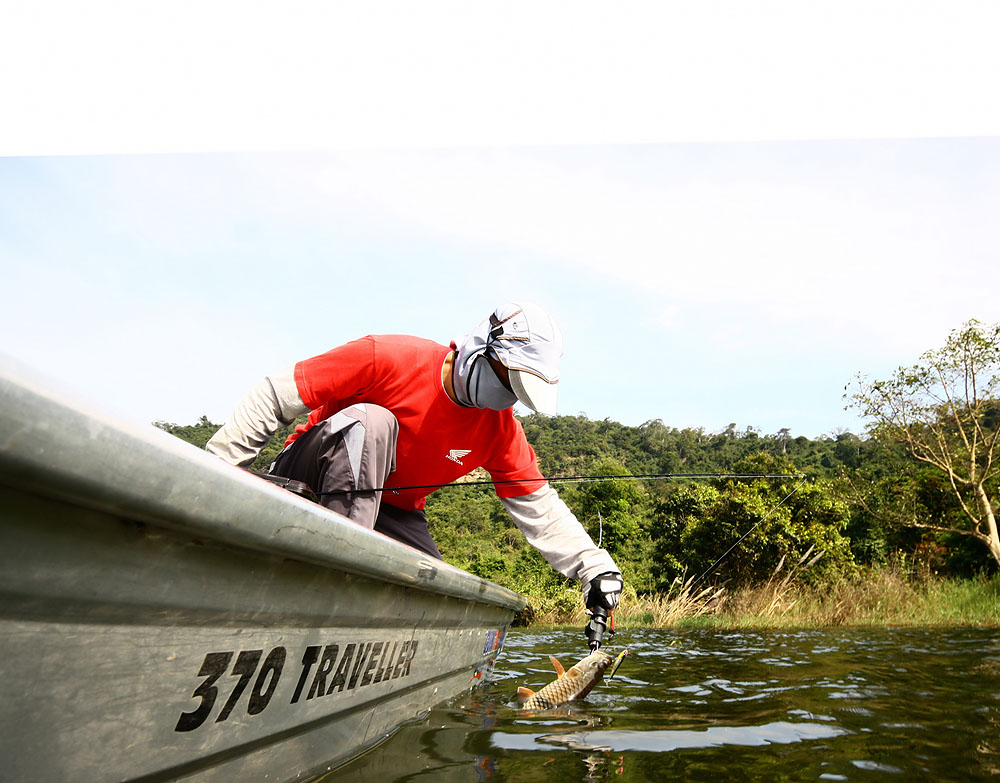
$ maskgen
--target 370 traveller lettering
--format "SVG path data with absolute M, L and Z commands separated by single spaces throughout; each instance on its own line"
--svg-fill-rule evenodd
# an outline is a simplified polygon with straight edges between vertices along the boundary
M 265 655 L 263 649 L 206 653 L 197 675 L 203 679 L 190 696 L 200 701 L 194 710 L 181 713 L 174 730 L 178 732 L 188 732 L 200 728 L 214 712 L 217 704 L 221 704 L 214 722 L 225 722 L 238 708 L 255 717 L 267 708 L 276 692 L 288 657 L 286 647 L 276 646 Z M 301 667 L 288 703 L 295 704 L 410 675 L 412 663 L 418 648 L 418 640 L 401 641 L 351 642 L 342 647 L 337 643 L 307 646 L 301 656 Z M 224 703 L 220 698 L 220 690 L 232 684 Z M 240 704 L 249 687 L 245 708 Z M 230 678 L 222 679 L 228 671 Z

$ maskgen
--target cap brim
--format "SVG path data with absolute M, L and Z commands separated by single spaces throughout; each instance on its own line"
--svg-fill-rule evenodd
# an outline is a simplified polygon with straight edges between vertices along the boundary
M 509 377 L 512 389 L 519 400 L 526 405 L 537 412 L 548 415 L 555 415 L 557 411 L 557 383 L 549 383 L 538 376 L 526 371 L 509 369 Z

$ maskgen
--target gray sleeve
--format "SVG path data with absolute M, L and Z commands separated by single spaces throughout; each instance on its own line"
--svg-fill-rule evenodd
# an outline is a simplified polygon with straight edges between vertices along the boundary
M 538 550 L 552 567 L 567 577 L 579 579 L 584 585 L 601 573 L 620 570 L 606 550 L 598 548 L 573 513 L 549 484 L 530 495 L 500 499 L 528 542 Z
M 223 426 L 206 444 L 206 450 L 232 464 L 243 467 L 248 466 L 266 445 L 276 430 L 291 423 L 297 416 L 308 412 L 309 408 L 302 402 L 294 378 L 294 365 L 267 376 L 246 395 L 233 414 Z

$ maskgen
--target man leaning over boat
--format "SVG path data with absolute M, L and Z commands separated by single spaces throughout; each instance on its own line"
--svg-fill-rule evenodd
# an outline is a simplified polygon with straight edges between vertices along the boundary
M 607 551 L 599 548 L 539 471 L 535 455 L 511 409 L 517 400 L 541 414 L 555 415 L 562 337 L 549 312 L 530 303 L 508 303 L 498 308 L 473 330 L 448 346 L 420 338 L 401 335 L 369 335 L 267 376 L 244 398 L 228 421 L 208 442 L 206 450 L 235 465 L 248 467 L 278 428 L 309 412 L 307 423 L 298 426 L 271 467 L 272 474 L 304 482 L 316 492 L 322 504 L 356 522 L 440 559 L 441 555 L 429 533 L 424 510 L 426 495 L 482 466 L 490 473 L 498 496 L 529 543 L 561 574 L 581 581 L 588 608 L 615 609 L 622 586 L 620 571 Z

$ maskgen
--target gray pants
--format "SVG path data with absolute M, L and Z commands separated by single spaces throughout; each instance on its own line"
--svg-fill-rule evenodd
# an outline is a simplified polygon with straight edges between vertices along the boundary
M 377 531 L 439 559 L 441 555 L 429 533 L 424 511 L 399 508 L 382 502 L 381 493 L 371 489 L 387 485 L 389 475 L 394 470 L 398 423 L 392 413 L 376 404 L 358 404 L 342 410 L 304 433 L 278 455 L 270 470 L 272 474 L 305 482 L 319 496 L 321 504 L 362 526 Z

